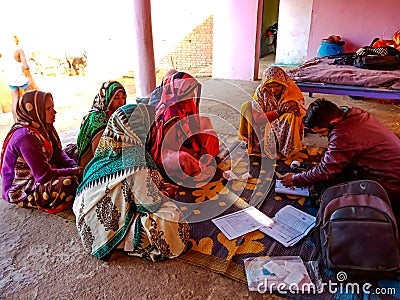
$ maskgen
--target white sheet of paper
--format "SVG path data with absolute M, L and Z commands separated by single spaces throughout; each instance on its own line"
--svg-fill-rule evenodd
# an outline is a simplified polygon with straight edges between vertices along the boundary
M 307 187 L 298 187 L 288 188 L 284 186 L 283 185 L 281 181 L 277 179 L 276 182 L 275 188 L 275 192 L 278 193 L 293 195 L 303 196 L 308 197 L 309 195 L 309 188 Z
M 271 260 L 271 261 L 265 264 L 264 265 L 263 267 L 269 271 L 271 273 L 272 273 L 279 278 L 282 279 L 289 275 L 289 271 L 286 270 L 280 265 Z
M 233 180 L 237 179 L 238 176 L 231 170 L 227 170 L 223 172 L 223 177 L 228 180 L 231 181 L 229 180 Z
M 316 218 L 290 205 L 287 205 L 280 210 L 279 210 L 273 219 L 274 223 L 272 226 L 266 227 L 261 227 L 260 230 L 261 231 L 273 238 L 287 247 L 295 244 L 301 239 L 306 236 L 311 229 L 315 226 Z
M 288 276 L 285 277 L 284 282 L 290 285 L 293 284 L 297 285 L 298 284 L 299 284 L 304 277 L 303 273 L 301 272 L 290 272 Z
M 212 219 L 212 221 L 223 233 L 229 240 L 231 240 L 247 233 L 258 229 L 262 227 L 267 227 L 273 225 L 273 220 L 264 214 L 253 206 L 247 208 L 227 215 Z

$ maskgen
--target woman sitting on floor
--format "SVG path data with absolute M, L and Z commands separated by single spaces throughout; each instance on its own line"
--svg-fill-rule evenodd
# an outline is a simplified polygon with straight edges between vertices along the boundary
M 247 142 L 248 146 L 248 153 L 251 155 L 261 155 L 263 149 L 267 157 L 274 158 L 289 157 L 295 154 L 302 149 L 302 141 L 304 133 L 304 127 L 302 123 L 302 119 L 305 114 L 304 98 L 300 90 L 291 78 L 279 67 L 273 66 L 266 69 L 263 74 L 262 82 L 257 88 L 255 92 L 253 101 L 248 101 L 243 104 L 241 110 L 241 116 L 239 132 L 239 138 Z
M 156 261 L 176 257 L 184 251 L 189 238 L 189 226 L 181 212 L 167 197 L 173 195 L 176 187 L 165 183 L 156 166 L 146 149 L 146 141 L 154 115 L 148 112 L 146 104 L 130 104 L 121 107 L 111 116 L 93 158 L 86 167 L 83 180 L 78 189 L 73 209 L 76 216 L 76 223 L 83 245 L 87 251 L 97 258 L 108 258 L 114 249 L 119 248 L 131 255 L 140 256 Z
M 14 203 L 22 207 L 32 207 L 51 213 L 55 213 L 72 206 L 78 182 L 77 176 L 83 175 L 83 168 L 77 166 L 76 162 L 68 157 L 62 149 L 58 135 L 53 125 L 56 113 L 53 101 L 52 94 L 34 90 L 26 93 L 19 99 L 16 109 L 16 122 L 7 135 L 3 144 L 1 161 L 2 189 L 2 198 L 9 202 Z
M 78 155 L 77 160 L 80 166 L 85 167 L 93 156 L 101 136 L 106 126 L 108 120 L 112 113 L 118 108 L 126 104 L 127 95 L 125 89 L 122 84 L 116 81 L 108 81 L 103 83 L 98 94 L 95 97 L 91 108 L 88 114 L 83 119 L 77 141 L 77 149 Z
M 164 80 L 161 99 L 156 109 L 156 113 L 154 125 L 152 131 L 152 139 L 153 143 L 150 152 L 156 164 L 161 170 L 165 171 L 168 178 L 177 177 L 177 179 L 184 179 L 188 176 L 197 176 L 206 165 L 209 165 L 219 152 L 219 143 L 217 135 L 212 126 L 211 120 L 208 117 L 199 115 L 199 107 L 201 91 L 201 84 L 189 74 L 182 72 L 178 72 Z

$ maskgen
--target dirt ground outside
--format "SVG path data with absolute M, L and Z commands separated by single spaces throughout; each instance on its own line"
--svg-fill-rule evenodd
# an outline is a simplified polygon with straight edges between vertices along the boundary
M 114 254 L 109 262 L 103 262 L 92 257 L 83 249 L 74 224 L 58 217 L 35 211 L 20 208 L 0 200 L 0 299 L 190 299 L 277 299 L 277 296 L 249 292 L 246 285 L 209 271 L 183 262 L 178 259 L 157 263 L 153 263 L 144 259 L 127 256 L 121 253 Z M 73 142 L 76 137 L 82 118 L 87 112 L 102 81 L 85 76 L 36 78 L 41 89 L 53 93 L 57 112 L 55 125 L 64 143 Z M 239 124 L 239 113 L 241 104 L 251 97 L 259 82 L 219 80 L 201 76 L 199 80 L 203 85 L 202 93 L 201 112 L 212 116 L 213 124 L 218 132 L 226 130 L 234 134 Z M 400 137 L 400 105 L 391 103 L 384 104 L 377 100 L 368 99 L 356 100 L 343 96 L 321 95 L 315 93 L 314 97 L 322 96 L 340 105 L 355 106 L 368 110 Z M 134 77 L 128 75 L 117 78 L 104 78 L 120 80 L 128 91 L 128 103 L 135 103 Z M 0 139 L 4 140 L 5 135 L 13 123 L 11 113 L 2 113 L 0 117 Z M 327 141 L 308 134 L 303 143 L 315 145 L 324 145 Z M 304 94 L 307 104 L 316 99 Z

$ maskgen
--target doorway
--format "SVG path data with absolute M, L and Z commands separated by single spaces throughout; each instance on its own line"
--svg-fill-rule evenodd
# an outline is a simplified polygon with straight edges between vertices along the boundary
M 262 78 L 262 74 L 265 69 L 275 63 L 276 43 L 278 31 L 278 26 L 279 4 L 280 0 L 263 0 L 262 25 L 261 31 L 260 46 L 259 73 L 258 78 Z

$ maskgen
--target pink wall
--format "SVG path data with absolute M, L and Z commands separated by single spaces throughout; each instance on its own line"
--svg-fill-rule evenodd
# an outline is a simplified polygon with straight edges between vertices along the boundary
M 313 0 L 280 0 L 278 24 L 277 46 L 275 59 L 275 63 L 281 65 L 293 65 L 301 63 L 307 60 L 307 54 L 311 20 Z
M 392 39 L 394 33 L 400 29 L 400 20 L 399 16 L 400 8 L 400 0 L 342 0 L 328 1 L 314 0 L 309 43 L 307 58 L 315 57 L 321 40 L 333 34 L 338 35 L 345 41 L 345 52 L 351 52 L 355 51 L 359 48 L 370 44 L 375 37 L 379 37 L 383 39 Z
M 258 75 L 259 36 L 259 30 L 256 29 L 261 27 L 261 8 L 262 1 L 254 0 L 236 1 L 238 0 L 219 0 L 214 2 L 214 26 L 213 49 L 213 67 L 212 74 L 213 78 L 235 79 L 242 80 L 254 80 Z

